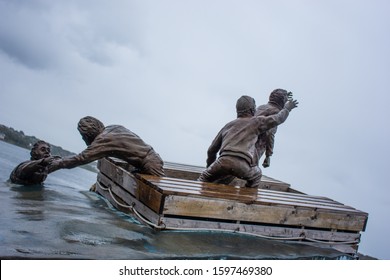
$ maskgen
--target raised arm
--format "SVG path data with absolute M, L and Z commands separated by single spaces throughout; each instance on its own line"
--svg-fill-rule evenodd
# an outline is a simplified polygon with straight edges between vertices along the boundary
M 265 117 L 261 116 L 256 117 L 256 121 L 258 122 L 258 132 L 259 134 L 272 128 L 277 126 L 282 123 L 286 120 L 291 110 L 297 107 L 299 101 L 295 100 L 288 100 L 285 104 L 284 108 L 278 113 L 277 114 Z
M 12 171 L 10 175 L 10 179 L 12 183 L 28 185 L 33 184 L 37 184 L 41 183 L 45 180 L 47 175 L 49 171 L 48 171 L 47 167 L 53 159 L 53 157 L 48 157 L 43 159 L 27 161 L 20 164 Z

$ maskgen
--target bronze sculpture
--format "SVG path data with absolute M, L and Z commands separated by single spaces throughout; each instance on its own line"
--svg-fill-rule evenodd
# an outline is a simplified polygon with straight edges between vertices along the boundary
M 237 118 L 224 126 L 219 132 L 208 149 L 207 168 L 203 171 L 198 180 L 206 182 L 214 182 L 227 184 L 235 177 L 246 180 L 246 187 L 259 187 L 262 174 L 261 170 L 258 166 L 256 143 L 260 134 L 284 122 L 287 118 L 291 110 L 298 106 L 297 100 L 291 100 L 287 101 L 283 108 L 279 113 L 269 116 L 254 116 L 256 108 L 255 101 L 252 97 L 247 96 L 243 96 L 238 99 L 236 104 Z M 219 157 L 216 156 L 219 151 Z
M 51 164 L 54 159 L 59 159 L 60 157 L 51 155 L 51 149 L 50 144 L 44 141 L 40 140 L 35 143 L 32 148 L 30 153 L 31 157 L 30 160 L 21 163 L 11 172 L 10 177 L 10 181 L 15 184 L 30 185 L 42 184 L 47 177 L 48 173 L 52 172 L 55 170 Z
M 73 168 L 80 165 L 86 164 L 105 157 L 113 157 L 118 158 L 127 162 L 136 168 L 137 172 L 159 176 L 164 176 L 163 161 L 150 145 L 146 144 L 139 136 L 121 125 L 112 125 L 105 127 L 101 121 L 91 116 L 88 116 L 81 119 L 78 124 L 78 129 L 83 139 L 88 147 L 79 154 L 71 157 L 64 158 L 58 161 L 52 163 L 54 169 L 65 168 Z
M 255 116 L 267 116 L 276 114 L 283 109 L 285 104 L 287 100 L 292 98 L 292 93 L 287 91 L 283 89 L 274 89 L 270 94 L 268 103 L 257 107 L 256 111 Z M 257 153 L 255 161 L 259 161 L 261 157 L 265 154 L 265 158 L 262 165 L 265 169 L 270 166 L 270 158 L 273 154 L 274 143 L 275 139 L 275 135 L 277 131 L 277 126 L 266 131 L 259 135 L 258 141 L 256 143 L 256 147 Z

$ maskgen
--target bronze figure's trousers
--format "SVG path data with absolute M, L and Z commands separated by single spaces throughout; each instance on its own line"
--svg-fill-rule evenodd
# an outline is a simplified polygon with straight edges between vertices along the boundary
M 239 157 L 231 156 L 220 156 L 217 160 L 206 169 L 200 176 L 198 181 L 208 182 L 212 182 L 224 184 L 228 184 L 236 177 L 247 181 L 245 187 L 259 187 L 261 181 L 262 173 L 261 169 L 257 166 L 250 166 L 248 162 L 244 159 Z
M 156 153 L 153 149 L 151 149 L 146 156 L 143 161 L 144 163 L 141 169 L 141 172 L 144 173 L 151 175 L 160 176 L 160 177 L 165 176 L 164 170 L 163 167 L 163 161 L 159 155 L 160 154 Z

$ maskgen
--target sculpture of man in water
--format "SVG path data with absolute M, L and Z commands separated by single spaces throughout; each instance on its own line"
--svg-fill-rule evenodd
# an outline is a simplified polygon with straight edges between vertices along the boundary
M 298 106 L 297 100 L 291 100 L 287 101 L 283 108 L 279 113 L 269 116 L 254 116 L 256 108 L 255 101 L 252 97 L 246 96 L 241 96 L 238 100 L 236 106 L 237 118 L 224 126 L 219 132 L 208 149 L 207 168 L 203 171 L 198 180 L 206 182 L 229 183 L 235 176 L 246 181 L 246 187 L 256 187 L 260 186 L 262 174 L 261 170 L 258 166 L 257 150 L 255 145 L 259 137 L 262 133 L 283 123 L 287 118 L 291 110 Z M 216 156 L 219 151 L 219 157 Z
M 83 151 L 80 154 L 53 162 L 54 168 L 73 168 L 80 165 L 86 164 L 105 157 L 113 157 L 121 159 L 127 162 L 136 168 L 141 173 L 159 176 L 164 176 L 163 161 L 150 145 L 146 144 L 139 136 L 121 125 L 112 125 L 105 127 L 101 121 L 91 116 L 88 116 L 81 119 L 78 124 L 78 129 L 83 139 L 88 147 Z
M 51 155 L 51 149 L 50 144 L 44 141 L 40 140 L 33 145 L 30 153 L 31 157 L 29 161 L 25 161 L 20 164 L 11 172 L 10 177 L 10 181 L 15 184 L 30 185 L 42 184 L 47 177 L 48 173 L 55 171 L 50 165 L 54 159 L 57 159 L 61 157 Z

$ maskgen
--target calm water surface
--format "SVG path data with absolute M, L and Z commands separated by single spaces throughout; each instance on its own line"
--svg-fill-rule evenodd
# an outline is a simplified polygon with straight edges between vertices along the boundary
M 43 186 L 25 187 L 8 182 L 9 175 L 14 167 L 21 162 L 29 159 L 29 151 L 0 141 L 0 255 L 1 259 L 282 259 L 343 258 L 342 254 L 333 250 L 319 249 L 300 244 L 279 242 L 235 234 L 204 232 L 155 231 L 148 227 L 140 224 L 131 216 L 123 214 L 113 208 L 100 196 L 87 190 L 96 180 L 96 174 L 80 168 L 58 171 L 49 175 Z

